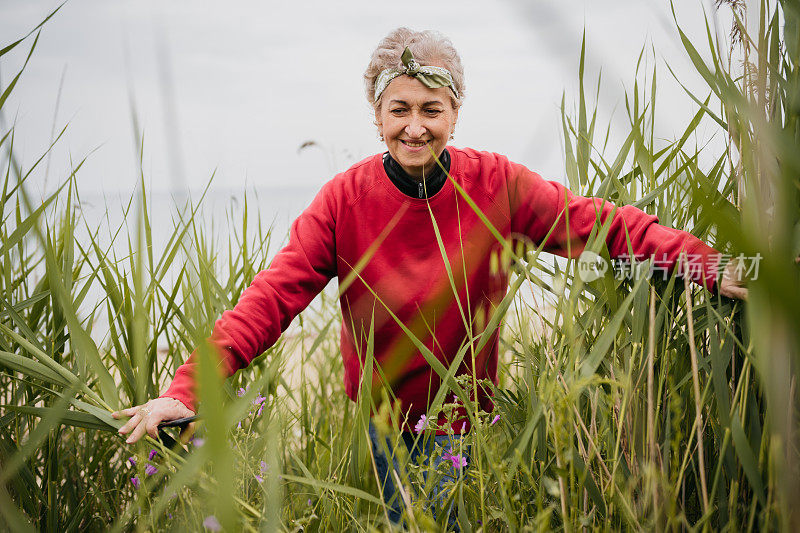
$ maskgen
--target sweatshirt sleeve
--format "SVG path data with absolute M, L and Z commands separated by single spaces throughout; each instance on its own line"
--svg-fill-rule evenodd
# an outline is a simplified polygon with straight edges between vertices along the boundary
M 268 268 L 258 273 L 249 287 L 244 291 L 233 309 L 225 311 L 215 324 L 209 341 L 220 355 L 222 369 L 227 377 L 245 366 L 275 343 L 297 314 L 303 310 L 336 274 L 335 211 L 332 182 L 328 182 L 318 194 L 311 204 L 292 224 L 288 244 L 276 254 Z M 194 376 L 197 365 L 194 352 L 177 370 L 170 386 L 161 396 L 177 399 L 196 412 L 196 396 Z
M 654 266 L 671 272 L 678 266 L 678 273 L 713 291 L 715 286 L 721 254 L 690 233 L 660 225 L 657 218 L 629 205 L 617 206 L 603 199 L 578 196 L 559 183 L 542 179 L 539 175 L 518 164 L 508 163 L 509 193 L 512 216 L 512 231 L 524 234 L 538 244 L 546 239 L 543 250 L 566 257 L 577 258 L 582 252 L 596 223 L 598 227 L 612 217 L 606 241 L 611 258 L 630 258 L 628 244 L 629 237 L 634 260 L 654 259 Z M 678 265 L 682 252 L 687 262 Z

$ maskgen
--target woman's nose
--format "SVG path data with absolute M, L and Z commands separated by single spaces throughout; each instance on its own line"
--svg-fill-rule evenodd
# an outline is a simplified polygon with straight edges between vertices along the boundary
M 405 131 L 408 136 L 415 139 L 420 138 L 426 133 L 426 129 L 420 120 L 416 118 L 412 118 L 409 124 L 406 126 Z

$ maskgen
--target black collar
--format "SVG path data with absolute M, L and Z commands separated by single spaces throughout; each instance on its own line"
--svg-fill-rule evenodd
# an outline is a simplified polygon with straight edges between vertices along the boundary
M 383 157 L 383 164 L 387 175 L 396 187 L 402 192 L 408 196 L 416 198 L 420 198 L 431 197 L 441 190 L 447 180 L 447 175 L 437 163 L 430 174 L 425 177 L 424 186 L 422 181 L 413 178 L 404 171 L 400 164 L 395 161 L 387 151 Z M 439 157 L 443 167 L 449 172 L 450 166 L 450 157 L 446 148 Z

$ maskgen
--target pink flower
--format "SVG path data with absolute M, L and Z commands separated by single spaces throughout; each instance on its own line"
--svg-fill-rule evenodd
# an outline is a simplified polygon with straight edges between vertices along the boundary
M 128 458 L 127 462 L 129 462 L 131 467 L 135 467 L 137 463 L 137 458 L 134 456 L 132 456 Z
M 266 462 L 262 460 L 260 463 L 260 469 L 262 473 L 267 471 L 269 467 L 267 463 Z
M 459 433 L 464 434 L 466 430 L 466 422 L 463 422 Z
M 151 476 L 158 472 L 158 468 L 150 464 L 147 464 L 145 468 L 145 472 L 147 476 Z
M 130 481 L 134 488 L 138 489 L 140 486 L 140 482 L 138 478 L 138 477 L 135 476 L 130 478 Z
M 501 417 L 500 414 L 497 414 L 493 419 L 490 425 L 494 425 L 499 421 Z
M 256 416 L 260 416 L 263 410 L 264 406 L 265 405 L 261 405 L 258 410 L 256 414 Z
M 222 528 L 220 523 L 214 515 L 209 515 L 204 519 L 203 525 L 207 530 L 212 531 L 221 531 Z
M 427 416 L 423 414 L 415 426 L 415 432 L 418 434 L 422 432 L 428 427 L 428 423 Z
M 153 459 L 157 454 L 158 453 L 156 449 L 151 449 L 148 455 L 148 459 L 150 460 L 154 460 Z
M 200 438 L 195 438 L 193 439 L 192 440 L 192 444 L 196 447 L 200 447 L 204 445 L 205 441 L 204 439 Z
M 442 460 L 448 460 L 452 462 L 453 468 L 458 469 L 462 468 L 467 466 L 467 459 L 460 454 L 453 455 L 448 451 L 442 455 Z
M 261 483 L 265 480 L 260 475 L 256 474 L 255 476 L 254 474 L 255 479 L 260 483 Z
M 246 389 L 240 387 L 237 391 L 237 396 L 239 397 L 243 397 L 246 393 Z

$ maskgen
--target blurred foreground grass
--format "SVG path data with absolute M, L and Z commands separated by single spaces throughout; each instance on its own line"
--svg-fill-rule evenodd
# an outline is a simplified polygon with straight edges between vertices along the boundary
M 797 379 L 800 362 L 800 280 L 793 260 L 800 250 L 800 107 L 798 2 L 722 5 L 735 13 L 732 43 L 718 43 L 711 30 L 701 48 L 676 31 L 709 92 L 690 95 L 698 112 L 678 140 L 657 140 L 656 73 L 635 73 L 635 87 L 625 98 L 630 133 L 619 146 L 610 146 L 585 95 L 583 65 L 575 113 L 562 104 L 567 176 L 574 191 L 640 207 L 671 226 L 687 229 L 725 253 L 762 257 L 748 304 L 724 301 L 677 278 L 629 281 L 608 275 L 585 285 L 574 273 L 574 263 L 555 263 L 533 250 L 507 249 L 497 266 L 515 271 L 505 304 L 488 323 L 503 323 L 500 383 L 494 388 L 495 413 L 481 413 L 465 402 L 475 426 L 465 440 L 472 447 L 469 473 L 450 490 L 463 531 L 654 529 L 800 530 L 800 448 Z M 36 199 L 25 185 L 43 159 L 26 166 L 15 157 L 13 126 L 0 133 L 3 175 L 0 213 L 0 524 L 13 531 L 124 530 L 378 530 L 388 527 L 372 465 L 366 429 L 371 409 L 388 411 L 388 403 L 373 404 L 372 384 L 365 382 L 357 404 L 344 395 L 338 340 L 339 313 L 335 297 L 324 293 L 280 341 L 246 370 L 222 382 L 202 341 L 221 312 L 232 305 L 257 272 L 267 266 L 271 236 L 247 201 L 228 218 L 230 226 L 221 238 L 201 216 L 200 201 L 177 210 L 167 245 L 155 250 L 145 187 L 132 197 L 122 226 L 89 227 L 81 217 L 75 170 L 52 196 Z M 186 355 L 199 346 L 204 425 L 190 445 L 171 451 L 152 441 L 129 447 L 116 435 L 109 411 L 157 396 Z M 407 462 L 400 477 L 411 495 L 446 472 Z M 695 143 L 699 125 L 717 125 L 727 149 L 710 155 Z M 437 529 L 422 498 L 406 511 L 411 530 Z M 27 45 L 35 61 L 36 32 L 0 50 L 0 56 Z M 471 380 L 445 380 L 458 398 L 467 398 Z M 18 76 L 0 90 L 0 112 L 16 83 Z M 758 18 L 757 33 L 745 33 L 745 17 Z M 378 428 L 396 440 L 397 428 L 385 423 Z M 603 256 L 602 237 L 588 247 Z

